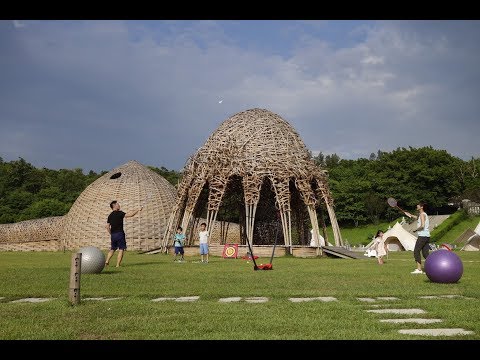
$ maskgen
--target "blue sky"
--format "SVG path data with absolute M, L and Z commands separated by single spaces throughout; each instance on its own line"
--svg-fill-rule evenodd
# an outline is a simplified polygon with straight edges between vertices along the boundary
M 405 21 L 295 20 L 102 21 L 1 20 L 0 25 L 0 157 L 7 161 L 23 158 L 38 167 L 92 170 L 108 170 L 134 159 L 148 165 L 179 170 L 222 122 L 237 113 L 255 107 L 267 109 L 281 116 L 297 130 L 309 150 L 315 153 L 336 154 L 345 159 L 368 157 L 379 150 L 391 151 L 399 147 L 433 146 L 465 160 L 480 156 L 480 21 Z

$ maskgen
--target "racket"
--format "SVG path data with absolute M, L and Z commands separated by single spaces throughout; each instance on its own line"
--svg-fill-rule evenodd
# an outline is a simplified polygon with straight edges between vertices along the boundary
M 397 208 L 404 213 L 406 214 L 408 213 L 397 205 L 397 201 L 393 198 L 391 197 L 390 196 L 387 200 L 388 205 L 394 208 Z

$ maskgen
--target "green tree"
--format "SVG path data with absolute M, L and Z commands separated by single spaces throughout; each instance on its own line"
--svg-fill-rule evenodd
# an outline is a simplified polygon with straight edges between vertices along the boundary
M 31 204 L 29 207 L 22 211 L 18 221 L 25 220 L 42 218 L 54 216 L 61 216 L 67 213 L 69 209 L 68 205 L 56 199 L 42 199 Z
M 15 212 L 8 206 L 0 204 L 0 224 L 12 223 L 15 222 L 16 216 Z
M 8 193 L 4 198 L 0 199 L 0 205 L 7 206 L 13 211 L 18 212 L 29 206 L 33 203 L 34 199 L 34 195 L 31 193 L 24 190 L 20 188 L 21 189 L 16 189 Z
M 26 162 L 23 158 L 18 158 L 20 159 L 10 162 L 10 170 L 8 175 L 9 181 L 9 185 L 13 188 L 17 188 L 22 187 L 27 179 L 31 176 L 31 172 L 35 169 L 32 165 Z
M 364 198 L 364 202 L 367 215 L 368 219 L 374 224 L 378 224 L 381 217 L 385 212 L 387 206 L 384 200 L 380 196 L 373 192 L 368 192 Z
M 357 226 L 366 222 L 368 215 L 364 200 L 365 196 L 371 188 L 371 181 L 367 165 L 369 160 L 363 159 L 358 160 L 340 160 L 337 165 L 329 170 L 329 184 L 335 203 L 335 213 L 340 223 L 349 224 Z
M 325 167 L 330 170 L 331 169 L 338 165 L 341 159 L 340 158 L 336 153 L 335 153 L 331 155 L 327 155 L 325 158 Z
M 319 154 L 317 156 L 313 157 L 313 161 L 319 166 L 322 168 L 326 168 L 325 157 L 322 152 L 319 152 Z
M 162 166 L 161 168 L 150 166 L 147 167 L 149 168 L 155 172 L 163 177 L 173 185 L 176 187 L 181 180 L 182 176 L 182 173 L 174 170 L 169 170 L 166 168 Z
M 464 189 L 461 195 L 459 200 L 468 199 L 475 202 L 480 203 L 480 158 L 476 158 L 472 157 L 470 161 L 465 162 L 458 167 L 458 171 L 457 173 L 460 181 L 464 187 Z

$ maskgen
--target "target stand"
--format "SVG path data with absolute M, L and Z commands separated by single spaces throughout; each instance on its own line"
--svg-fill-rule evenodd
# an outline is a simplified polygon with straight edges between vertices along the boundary
M 231 258 L 236 259 L 238 256 L 238 244 L 225 244 L 224 247 L 223 252 L 222 254 L 223 258 Z

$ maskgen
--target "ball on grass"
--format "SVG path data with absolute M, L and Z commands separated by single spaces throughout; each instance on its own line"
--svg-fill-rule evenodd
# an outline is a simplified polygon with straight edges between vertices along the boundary
M 81 248 L 78 252 L 82 253 L 81 262 L 81 274 L 91 274 L 100 273 L 103 269 L 105 265 L 105 256 L 103 252 L 99 248 L 92 246 L 89 246 Z
M 446 249 L 440 249 L 430 253 L 425 260 L 425 271 L 427 276 L 432 282 L 443 283 L 456 283 L 460 279 L 463 274 L 463 264 L 458 255 L 451 251 Z

